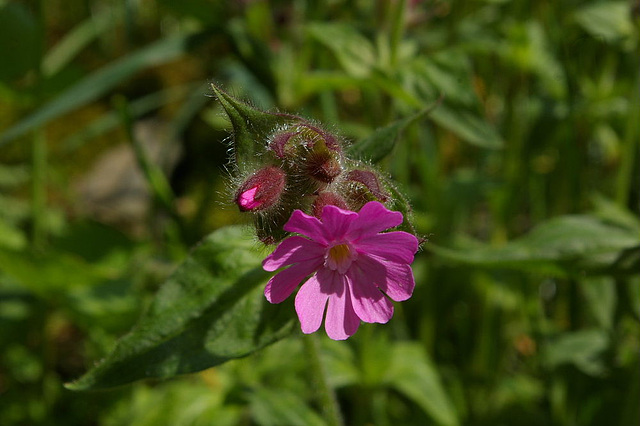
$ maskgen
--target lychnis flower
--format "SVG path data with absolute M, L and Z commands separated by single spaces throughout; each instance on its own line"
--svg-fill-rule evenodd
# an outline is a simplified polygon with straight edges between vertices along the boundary
M 361 320 L 370 323 L 386 323 L 393 316 L 393 305 L 390 299 L 400 301 L 408 299 L 412 294 L 415 284 L 410 265 L 418 248 L 418 240 L 414 235 L 401 231 L 381 233 L 402 223 L 404 217 L 401 213 L 388 210 L 380 202 L 372 201 L 364 205 L 358 213 L 329 205 L 323 207 L 320 219 L 295 210 L 284 227 L 285 231 L 302 234 L 286 238 L 263 262 L 263 268 L 268 271 L 274 271 L 282 267 L 292 265 L 272 277 L 265 288 L 265 296 L 270 303 L 279 303 L 287 299 L 305 278 L 312 275 L 302 286 L 295 297 L 295 307 L 304 333 L 312 333 L 318 330 L 325 316 L 325 330 L 330 338 L 337 340 L 346 339 L 357 331 Z

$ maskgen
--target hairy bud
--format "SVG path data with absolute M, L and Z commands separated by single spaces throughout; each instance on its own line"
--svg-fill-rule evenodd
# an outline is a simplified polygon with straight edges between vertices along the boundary
M 304 172 L 311 177 L 323 183 L 330 183 L 343 171 L 337 154 L 329 149 L 324 140 L 318 140 L 313 146 L 307 155 L 304 162 Z
M 341 208 L 345 210 L 349 210 L 347 203 L 344 198 L 339 195 L 332 192 L 324 191 L 319 193 L 312 205 L 312 214 L 320 219 L 324 206 L 329 205 L 333 205 L 337 207 Z
M 274 166 L 269 166 L 259 170 L 249 177 L 240 187 L 236 192 L 235 199 L 236 203 L 241 211 L 259 211 L 267 209 L 271 207 L 279 202 L 285 189 L 286 179 L 285 172 L 279 168 Z
M 371 171 L 356 169 L 348 172 L 340 185 L 342 194 L 354 211 L 358 211 L 363 205 L 370 201 L 377 201 L 385 203 L 390 199 L 384 188 L 378 175 Z
M 365 170 L 356 170 L 358 169 L 350 171 L 347 175 L 347 180 L 359 183 L 363 185 L 371 194 L 377 201 L 386 202 L 388 197 L 383 188 L 378 177 L 373 172 Z
M 284 132 L 282 133 L 275 134 L 269 144 L 269 149 L 273 151 L 277 157 L 283 159 L 287 157 L 291 153 L 292 149 L 291 145 L 295 142 L 295 137 L 300 133 L 296 132 Z

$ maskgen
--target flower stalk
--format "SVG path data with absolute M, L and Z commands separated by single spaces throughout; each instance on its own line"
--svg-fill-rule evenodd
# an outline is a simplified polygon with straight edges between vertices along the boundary
M 302 336 L 302 339 L 309 363 L 313 381 L 315 386 L 314 386 L 321 409 L 328 426 L 344 426 L 344 422 L 336 396 L 335 392 L 329 383 L 327 373 L 321 358 L 317 335 L 310 335 Z

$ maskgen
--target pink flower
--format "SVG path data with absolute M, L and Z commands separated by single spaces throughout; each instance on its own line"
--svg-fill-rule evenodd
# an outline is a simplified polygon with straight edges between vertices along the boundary
M 380 233 L 403 222 L 402 213 L 388 210 L 379 202 L 373 201 L 365 204 L 358 214 L 329 204 L 323 208 L 320 220 L 299 210 L 294 211 L 283 229 L 306 236 L 292 236 L 284 240 L 263 262 L 263 268 L 268 271 L 274 271 L 284 266 L 293 265 L 272 276 L 265 289 L 265 296 L 270 303 L 279 303 L 285 300 L 307 276 L 313 274 L 301 287 L 295 298 L 295 307 L 304 333 L 313 333 L 320 328 L 326 309 L 325 328 L 330 338 L 337 340 L 346 339 L 357 331 L 361 320 L 370 323 L 386 323 L 393 316 L 393 305 L 389 298 L 395 301 L 402 301 L 411 297 L 415 284 L 410 265 L 418 248 L 418 239 L 410 233 L 399 231 Z

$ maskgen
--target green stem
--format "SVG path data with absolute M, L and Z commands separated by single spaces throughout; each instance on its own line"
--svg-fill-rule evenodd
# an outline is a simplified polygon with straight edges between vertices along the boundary
M 397 65 L 398 53 L 404 32 L 405 28 L 405 20 L 407 1 L 405 0 L 399 0 L 393 13 L 392 18 L 390 39 L 390 54 L 391 66 L 394 67 Z
M 160 167 L 153 163 L 148 156 L 139 140 L 135 137 L 133 129 L 133 120 L 128 102 L 124 97 L 118 97 L 114 101 L 117 110 L 119 111 L 127 138 L 134 151 L 137 163 L 138 163 L 148 184 L 155 203 L 160 206 L 170 215 L 177 229 L 176 233 L 173 229 L 167 228 L 167 236 L 179 247 L 181 237 L 183 242 L 188 240 L 188 233 L 185 225 L 175 206 L 175 196 L 169 182 Z
M 32 155 L 31 159 L 32 173 L 31 202 L 32 230 L 32 243 L 35 248 L 40 249 L 43 247 L 46 237 L 45 215 L 46 205 L 46 180 L 47 158 L 47 147 L 44 129 L 40 128 L 34 132 L 32 142 Z M 38 52 L 39 58 L 36 70 L 36 78 L 35 83 L 37 96 L 42 99 L 42 59 L 44 56 L 44 44 L 46 29 L 46 25 L 44 7 L 44 0 L 41 0 L 36 3 L 36 15 L 38 19 Z
M 320 355 L 317 338 L 314 334 L 303 336 L 302 340 L 307 354 L 315 387 L 325 420 L 329 426 L 343 426 L 344 424 L 338 403 L 334 391 L 329 385 L 326 371 L 322 362 Z
M 46 194 L 46 178 L 47 156 L 47 148 L 43 129 L 40 129 L 35 132 L 32 142 L 32 201 L 31 205 L 32 225 L 32 242 L 34 247 L 38 249 L 43 247 L 45 240 L 45 224 Z
M 629 197 L 631 193 L 631 187 L 634 180 L 634 169 L 638 152 L 639 138 L 639 128 L 637 116 L 637 112 L 640 107 L 640 77 L 637 77 L 635 87 L 630 96 L 630 105 L 623 143 L 623 148 L 621 157 L 621 163 L 617 177 L 616 200 L 618 204 L 623 207 L 628 207 Z

